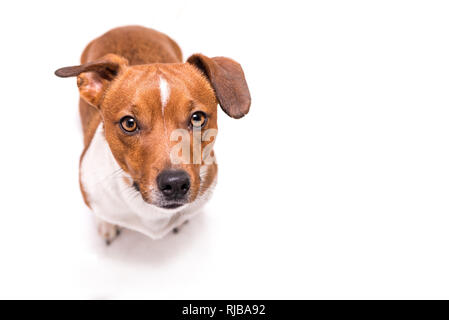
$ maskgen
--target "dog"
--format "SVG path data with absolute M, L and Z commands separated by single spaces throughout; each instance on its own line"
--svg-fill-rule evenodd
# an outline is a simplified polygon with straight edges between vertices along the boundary
M 80 159 L 79 182 L 84 201 L 96 216 L 99 233 L 108 245 L 118 236 L 123 228 L 135 230 L 155 239 L 161 238 L 193 217 L 210 197 L 216 183 L 217 169 L 213 147 L 217 130 L 217 104 L 230 117 L 237 119 L 247 114 L 250 108 L 251 99 L 244 73 L 239 63 L 223 56 L 210 58 L 202 54 L 193 54 L 184 64 L 181 50 L 177 43 L 166 35 L 155 30 L 139 26 L 127 26 L 113 29 L 90 42 L 82 53 L 80 65 L 61 68 L 54 73 L 60 77 L 77 77 L 77 84 L 80 94 L 79 107 L 84 139 L 84 149 Z

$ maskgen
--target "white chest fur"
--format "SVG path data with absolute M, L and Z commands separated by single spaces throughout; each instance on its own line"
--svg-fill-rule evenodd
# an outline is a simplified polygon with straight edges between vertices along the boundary
M 181 207 L 175 210 L 166 210 L 147 203 L 142 198 L 139 192 L 125 182 L 125 178 L 130 178 L 118 165 L 104 136 L 103 125 L 100 124 L 82 160 L 80 168 L 80 178 L 91 207 L 96 216 L 110 223 L 138 231 L 154 239 L 160 238 L 195 215 L 210 196 L 209 192 L 192 203 Z

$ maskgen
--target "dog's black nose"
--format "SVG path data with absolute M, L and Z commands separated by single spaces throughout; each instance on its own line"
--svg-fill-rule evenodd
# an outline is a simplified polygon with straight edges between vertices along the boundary
M 170 200 L 175 199 L 182 199 L 187 193 L 190 188 L 190 181 L 189 176 L 186 171 L 180 170 L 163 170 L 157 177 L 157 182 L 159 190 L 162 192 L 166 199 Z

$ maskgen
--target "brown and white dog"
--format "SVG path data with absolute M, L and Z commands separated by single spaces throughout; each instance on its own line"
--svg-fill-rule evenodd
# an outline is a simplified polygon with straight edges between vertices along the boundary
M 195 142 L 195 131 L 205 132 L 217 129 L 217 103 L 231 118 L 241 118 L 249 111 L 251 99 L 243 71 L 238 63 L 228 58 L 220 57 L 209 58 L 201 54 L 194 54 L 183 64 L 181 50 L 175 42 L 166 35 L 151 29 L 137 26 L 128 26 L 114 29 L 89 43 L 81 57 L 81 65 L 58 69 L 55 74 L 60 77 L 76 77 L 81 99 L 79 105 L 85 145 L 80 161 L 80 185 L 85 202 L 93 211 L 98 219 L 98 230 L 108 244 L 117 236 L 122 227 L 136 230 L 153 238 L 160 238 L 192 217 L 210 196 L 216 181 L 217 166 L 214 161 L 204 161 L 204 152 L 209 144 L 209 156 L 213 157 L 213 137 L 199 136 L 203 155 L 199 161 L 191 161 Z M 188 138 L 187 161 L 173 161 L 173 151 L 178 142 L 179 135 L 173 139 L 173 132 L 185 132 Z

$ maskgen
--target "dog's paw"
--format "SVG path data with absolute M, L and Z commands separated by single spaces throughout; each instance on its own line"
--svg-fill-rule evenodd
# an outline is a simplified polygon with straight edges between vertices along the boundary
M 110 245 L 113 240 L 114 240 L 120 235 L 121 229 L 116 225 L 111 224 L 103 220 L 97 219 L 97 229 L 99 234 L 104 240 L 107 245 Z
M 173 228 L 172 232 L 175 234 L 179 233 L 180 230 L 183 225 L 187 224 L 189 220 L 187 220 L 183 222 L 182 225 L 181 225 L 177 227 Z

